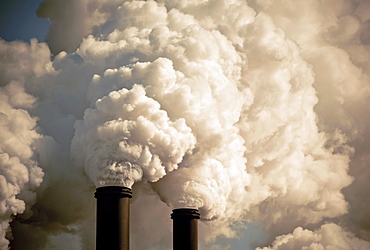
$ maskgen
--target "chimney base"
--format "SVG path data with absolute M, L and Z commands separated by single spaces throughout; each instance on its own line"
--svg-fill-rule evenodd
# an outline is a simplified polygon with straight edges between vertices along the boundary
M 183 208 L 178 209 L 174 209 L 171 215 L 171 219 L 173 220 L 173 250 L 198 250 L 198 219 L 200 219 L 200 215 L 197 209 Z
M 130 206 L 130 198 L 133 196 L 130 188 L 118 186 L 104 186 L 96 189 L 95 196 L 97 200 L 96 229 L 96 250 L 129 250 L 129 228 Z

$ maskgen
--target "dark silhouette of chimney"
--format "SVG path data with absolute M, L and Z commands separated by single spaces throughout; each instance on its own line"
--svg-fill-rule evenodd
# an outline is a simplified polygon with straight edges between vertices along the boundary
M 173 250 L 198 250 L 198 219 L 201 217 L 197 209 L 183 208 L 179 209 L 174 209 L 171 215 L 171 219 L 173 220 Z
M 97 200 L 96 235 L 96 250 L 129 250 L 129 233 L 130 201 L 132 193 L 130 188 L 118 186 L 104 186 L 96 189 L 95 196 Z

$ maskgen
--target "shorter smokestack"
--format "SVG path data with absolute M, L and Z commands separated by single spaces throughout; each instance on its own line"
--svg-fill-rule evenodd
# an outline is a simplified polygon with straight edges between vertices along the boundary
M 129 228 L 130 206 L 130 198 L 132 198 L 132 193 L 130 188 L 118 186 L 104 186 L 96 189 L 95 196 L 97 200 L 96 227 L 96 250 L 129 250 Z
M 198 219 L 200 219 L 200 215 L 197 209 L 182 208 L 180 209 L 174 209 L 171 215 L 171 219 L 173 220 L 173 250 L 198 250 Z

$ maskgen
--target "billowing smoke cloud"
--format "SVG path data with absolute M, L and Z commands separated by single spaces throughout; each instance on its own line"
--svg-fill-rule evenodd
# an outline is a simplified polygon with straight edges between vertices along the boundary
M 370 19 L 368 2 L 359 0 L 321 1 L 195 1 L 65 1 L 47 0 L 40 5 L 38 15 L 52 20 L 46 44 L 33 40 L 28 44 L 22 42 L 0 43 L 2 118 L 0 153 L 5 156 L 0 162 L 1 175 L 9 191 L 1 195 L 2 247 L 6 249 L 7 241 L 6 231 L 12 229 L 14 237 L 11 245 L 19 249 L 24 244 L 35 249 L 62 248 L 66 238 L 78 248 L 93 248 L 94 202 L 91 194 L 96 186 L 123 185 L 133 188 L 132 239 L 133 249 L 170 249 L 170 208 L 187 207 L 199 208 L 202 217 L 201 242 L 209 247 L 223 237 L 236 237 L 240 221 L 262 225 L 271 238 L 264 249 L 349 249 L 368 249 L 370 239 L 368 203 L 369 199 L 369 120 Z M 35 237 L 24 236 L 31 229 Z
M 0 249 L 6 249 L 9 243 L 5 237 L 7 232 L 10 232 L 9 223 L 14 215 L 19 215 L 19 218 L 26 219 L 30 218 L 33 214 L 29 207 L 35 204 L 36 198 L 35 188 L 39 186 L 43 179 L 44 173 L 35 160 L 35 154 L 34 149 L 36 141 L 42 136 L 35 131 L 36 123 L 36 118 L 31 117 L 27 110 L 33 106 L 36 100 L 33 97 L 26 93 L 20 83 L 12 81 L 7 85 L 0 89 L 0 126 L 1 130 L 0 137 L 0 227 Z
M 104 24 L 107 20 L 111 19 L 116 10 L 125 0 L 109 0 L 105 1 L 93 0 L 69 0 L 65 1 L 53 0 L 47 0 L 42 2 L 36 12 L 39 18 L 48 18 L 51 22 L 49 31 L 45 40 L 48 44 L 52 52 L 56 54 L 62 51 L 66 51 L 71 52 L 75 51 L 78 47 L 82 38 L 94 31 L 94 28 L 98 28 L 98 26 Z
M 177 164 L 181 162 L 185 154 L 195 147 L 195 139 L 190 128 L 186 126 L 184 118 L 171 122 L 165 112 L 160 109 L 160 103 L 146 97 L 145 89 L 140 85 L 136 85 L 130 90 L 125 89 L 111 92 L 108 97 L 96 101 L 96 110 L 86 110 L 83 124 L 76 123 L 76 130 L 72 150 L 77 156 L 84 159 L 85 170 L 96 186 L 118 185 L 132 188 L 134 182 L 144 180 L 154 182 L 163 177 L 166 173 L 178 168 Z M 82 148 L 81 153 L 77 148 Z M 80 145 L 74 147 L 75 143 Z
M 293 233 L 287 235 L 283 235 L 276 238 L 271 247 L 257 248 L 258 250 L 297 249 L 342 249 L 340 250 L 350 249 L 365 250 L 370 248 L 370 243 L 359 239 L 355 237 L 350 233 L 345 231 L 336 224 L 324 224 L 317 230 L 313 232 L 309 230 L 305 230 L 300 227 L 294 229 Z

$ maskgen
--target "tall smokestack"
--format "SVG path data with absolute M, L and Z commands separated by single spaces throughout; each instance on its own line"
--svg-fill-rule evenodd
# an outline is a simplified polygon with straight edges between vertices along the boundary
M 171 215 L 171 219 L 173 220 L 173 250 L 198 250 L 198 219 L 201 217 L 197 209 L 182 208 L 180 209 L 174 209 Z
M 97 200 L 96 234 L 96 250 L 129 250 L 129 227 L 130 205 L 130 198 L 133 196 L 130 188 L 118 186 L 104 186 L 96 189 L 95 196 Z

